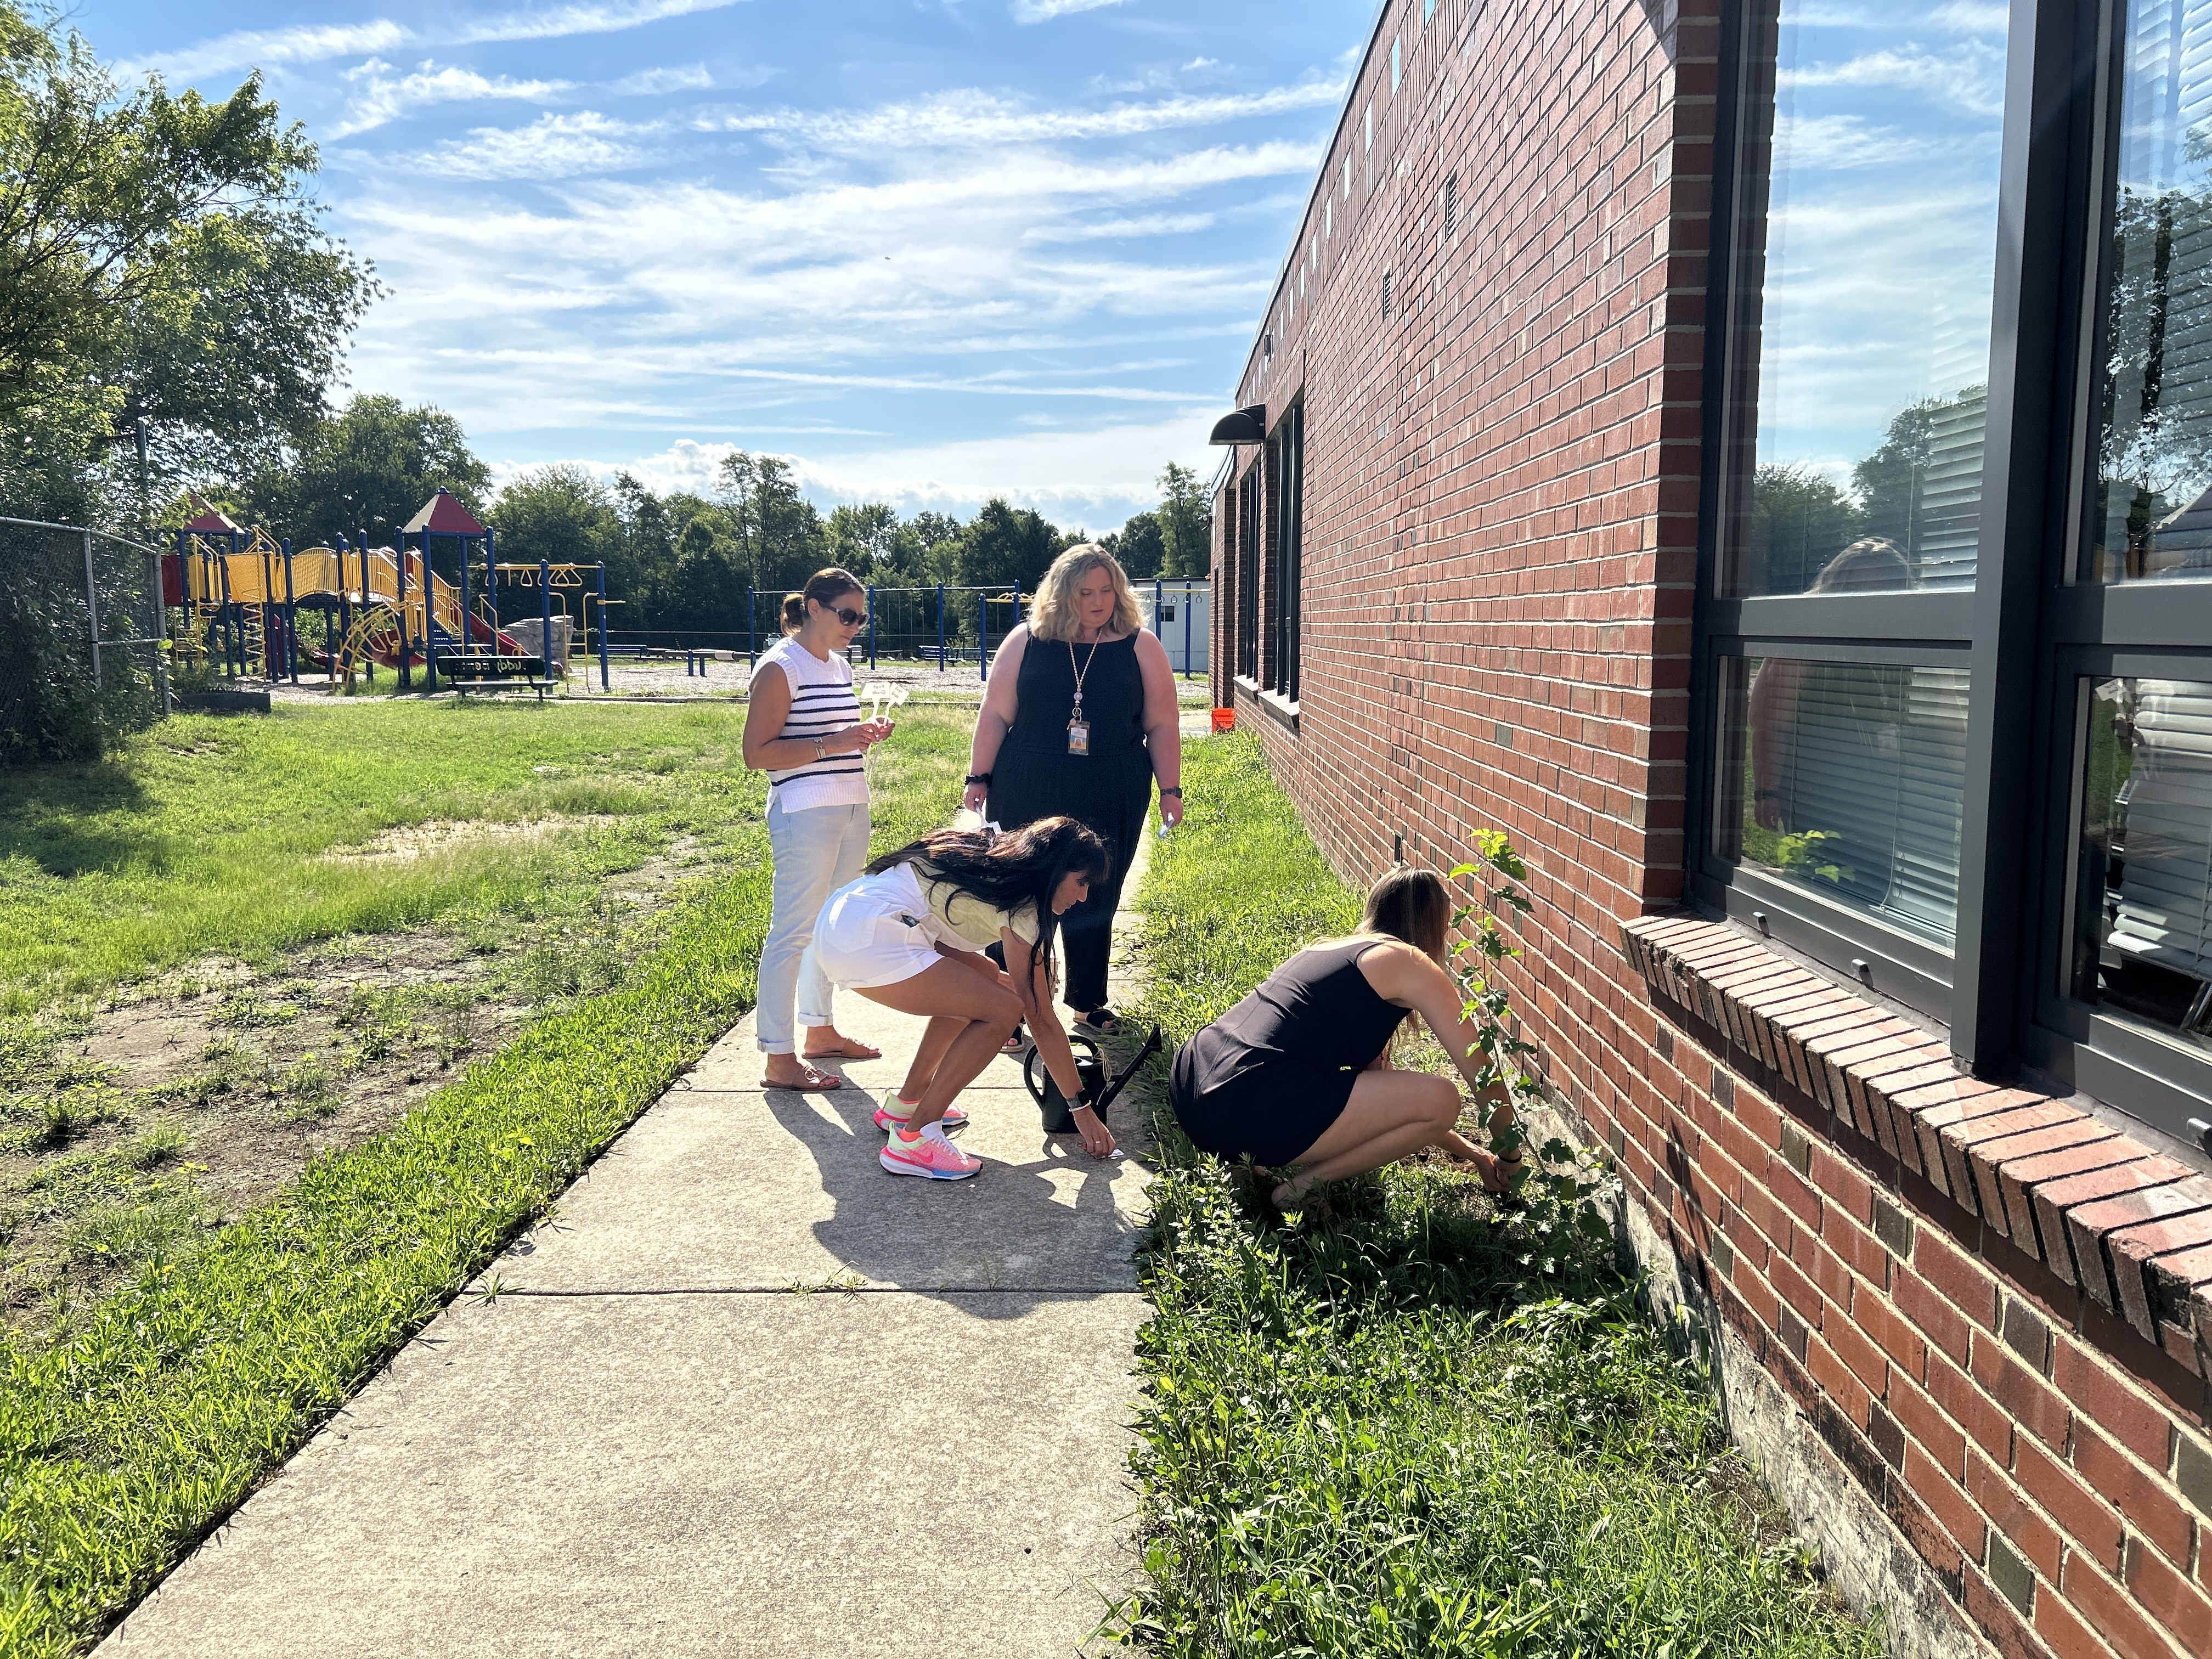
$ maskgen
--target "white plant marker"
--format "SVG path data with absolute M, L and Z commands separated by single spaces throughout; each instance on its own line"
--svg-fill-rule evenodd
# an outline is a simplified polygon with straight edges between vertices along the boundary
M 861 696 L 870 701 L 872 705 L 871 720 L 880 718 L 886 703 L 895 707 L 909 701 L 910 692 L 904 684 L 878 680 L 871 682 L 861 690 Z

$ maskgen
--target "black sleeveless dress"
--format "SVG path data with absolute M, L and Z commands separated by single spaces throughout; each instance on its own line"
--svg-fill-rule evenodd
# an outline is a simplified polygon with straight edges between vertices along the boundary
M 1085 823 L 1107 843 L 1111 860 L 1109 878 L 1060 919 L 1063 999 L 1069 1007 L 1084 1014 L 1106 1005 L 1112 922 L 1151 804 L 1153 775 L 1143 726 L 1144 693 L 1134 634 L 1121 641 L 1072 647 L 1065 641 L 1026 641 L 1017 683 L 1017 715 L 994 761 L 986 817 L 1009 831 L 1043 817 L 1066 815 Z M 1068 729 L 1079 665 L 1083 669 L 1084 714 L 1091 727 L 1087 755 L 1068 753 Z
M 1381 1054 L 1408 1012 L 1377 994 L 1357 965 L 1361 956 L 1382 940 L 1370 937 L 1299 951 L 1240 1003 L 1179 1048 L 1172 1067 L 1170 1103 L 1187 1133 L 1203 1150 L 1229 1161 L 1248 1157 L 1272 1168 L 1297 1162 L 1341 1115 L 1360 1070 Z

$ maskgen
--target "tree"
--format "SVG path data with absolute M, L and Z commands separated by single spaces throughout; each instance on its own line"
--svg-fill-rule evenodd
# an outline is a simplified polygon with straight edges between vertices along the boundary
M 336 418 L 319 422 L 287 464 L 266 469 L 254 478 L 247 491 L 254 515 L 300 544 L 366 532 L 386 539 L 442 486 L 481 518 L 490 471 L 471 450 L 456 418 L 428 405 L 405 409 L 395 397 L 362 394 Z
M 1756 469 L 1744 556 L 1746 586 L 1751 592 L 1803 593 L 1832 556 L 1861 533 L 1862 514 L 1849 494 L 1831 480 L 1804 468 L 1768 464 Z
M 1107 537 L 1102 544 L 1115 556 L 1132 580 L 1146 580 L 1162 574 L 1165 548 L 1158 516 L 1151 511 L 1132 514 L 1119 531 Z
M 1164 498 L 1157 514 L 1163 551 L 1158 574 L 1170 578 L 1206 576 L 1211 568 L 1212 510 L 1210 502 L 1194 470 L 1170 461 L 1158 478 Z
M 993 497 L 967 526 L 960 539 L 956 566 L 959 583 L 974 586 L 1018 585 L 1024 592 L 1032 592 L 1055 556 L 1069 542 L 1060 531 L 1032 509 L 1014 509 L 1003 498 Z
M 554 563 L 611 563 L 623 530 L 607 491 L 580 466 L 552 465 L 518 474 L 501 492 L 490 514 L 501 560 L 524 562 L 541 560 Z
M 781 597 L 784 592 L 798 587 L 827 561 L 828 544 L 817 509 L 802 495 L 791 477 L 791 463 L 783 458 L 732 450 L 716 472 L 720 502 L 739 552 L 738 568 L 751 587 Z
M 0 481 L 17 501 L 36 477 L 57 480 L 93 465 L 120 428 L 148 434 L 150 465 L 166 487 L 195 469 L 266 461 L 277 441 L 300 438 L 325 411 L 324 392 L 353 323 L 376 289 L 366 270 L 323 234 L 302 187 L 319 159 L 298 125 L 283 126 L 256 74 L 227 100 L 211 104 L 192 91 L 173 96 L 157 77 L 125 92 L 77 34 L 33 23 L 15 0 L 0 0 Z

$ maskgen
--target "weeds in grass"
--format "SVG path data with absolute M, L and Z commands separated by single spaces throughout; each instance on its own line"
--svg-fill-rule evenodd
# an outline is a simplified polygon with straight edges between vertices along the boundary
M 718 799 L 745 854 L 726 879 L 693 884 L 633 942 L 620 981 L 597 1000 L 559 1003 L 505 1050 L 480 1060 L 381 1137 L 315 1161 L 284 1197 L 217 1230 L 195 1225 L 118 1160 L 83 1170 L 88 1215 L 112 1202 L 145 1213 L 86 1222 L 86 1247 L 149 1252 L 120 1291 L 93 1307 L 81 1306 L 67 1273 L 51 1285 L 52 1341 L 0 1353 L 0 1628 L 21 1659 L 55 1659 L 85 1647 L 538 1214 L 596 1152 L 749 1006 L 770 892 L 754 779 Z M 966 722 L 959 714 L 902 724 L 899 792 L 878 796 L 877 848 L 896 846 L 951 816 L 966 750 Z M 346 711 L 348 754 L 386 744 L 395 756 L 380 774 L 392 797 L 408 793 L 407 754 L 373 708 Z M 530 710 L 503 709 L 500 764 L 562 755 Z M 265 1066 L 243 1039 L 227 1033 L 202 1062 L 219 1070 Z M 147 936 L 164 949 L 206 933 L 189 916 Z M 569 746 L 596 710 L 559 710 Z M 43 924 L 54 939 L 78 900 L 64 895 Z M 483 727 L 471 711 L 452 726 L 482 749 Z M 344 910 L 354 927 L 390 917 L 373 908 Z M 51 836 L 37 843 L 59 862 L 67 843 Z M 434 724 L 446 712 L 434 706 L 403 711 Z M 163 734 L 194 738 L 193 722 L 177 720 Z M 693 727 L 703 744 L 727 720 Z M 0 963 L 0 975 L 22 973 L 21 956 Z M 139 947 L 103 934 L 103 952 Z M 663 722 L 665 711 L 617 711 Z
M 1154 1310 L 1138 1339 L 1145 1394 L 1133 1464 L 1143 1483 L 1147 1587 L 1111 1609 L 1098 1634 L 1176 1659 L 1462 1656 L 1468 1658 L 1875 1659 L 1879 1638 L 1839 1613 L 1800 1549 L 1765 1547 L 1739 1498 L 1749 1484 L 1723 1437 L 1706 1376 L 1640 1313 L 1609 1240 L 1578 1219 L 1593 1162 L 1550 1145 L 1553 1171 L 1502 1204 L 1449 1165 L 1415 1163 L 1336 1185 L 1332 1220 L 1282 1227 L 1235 1174 L 1197 1152 L 1164 1115 L 1143 1283 Z M 1154 862 L 1145 895 L 1149 1014 L 1183 1036 L 1231 1004 L 1303 943 L 1351 929 L 1358 907 L 1320 859 L 1249 738 L 1232 737 L 1185 750 L 1192 812 Z M 1257 846 L 1268 848 L 1269 880 L 1241 879 Z
M 127 1167 L 147 1171 L 180 1158 L 190 1143 L 190 1133 L 179 1124 L 162 1122 L 149 1125 L 119 1148 L 117 1156 Z
M 296 1060 L 283 1075 L 282 1091 L 288 1101 L 282 1115 L 291 1121 L 319 1121 L 333 1115 L 342 1103 L 332 1071 L 311 1053 Z

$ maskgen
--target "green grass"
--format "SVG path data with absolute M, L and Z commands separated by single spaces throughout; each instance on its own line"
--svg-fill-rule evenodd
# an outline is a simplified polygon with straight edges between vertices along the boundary
M 1169 1121 L 1162 1124 L 1163 1164 L 1144 1283 L 1156 1311 L 1140 1335 L 1139 1449 L 1148 1584 L 1108 1626 L 1121 1640 L 1164 1655 L 1274 1659 L 1279 1656 L 1708 1656 L 1878 1655 L 1878 1638 L 1838 1612 L 1798 1547 L 1728 1444 L 1703 1370 L 1644 1318 L 1606 1241 L 1575 1224 L 1575 1206 L 1546 1200 L 1495 1210 L 1471 1179 L 1436 1163 L 1400 1168 L 1338 1187 L 1334 1222 L 1285 1228 L 1259 1218 L 1218 1166 L 1197 1153 Z M 1155 860 L 1145 894 L 1150 1014 L 1179 1038 L 1226 1007 L 1300 944 L 1354 926 L 1358 905 L 1322 861 L 1249 738 L 1236 736 L 1186 747 L 1190 817 Z
M 759 787 L 736 759 L 742 708 L 507 705 L 483 701 L 447 704 L 282 705 L 268 717 L 179 716 L 131 738 L 106 762 L 8 770 L 0 823 L 0 902 L 9 924 L 0 934 L 0 1014 L 21 1014 L 66 997 L 92 995 L 213 952 L 253 959 L 309 939 L 403 929 L 468 907 L 489 912 L 528 905 L 583 857 L 593 874 L 629 867 L 678 833 L 715 835 L 757 797 Z M 333 859 L 386 831 L 434 822 L 517 824 L 547 819 L 586 821 L 553 836 L 470 839 L 405 859 Z
M 161 1247 L 181 1199 L 165 1173 L 179 1148 L 173 1133 L 149 1126 L 112 1155 L 63 1168 L 31 1200 L 71 1205 L 84 1249 L 133 1253 L 140 1264 L 119 1291 L 38 1346 L 15 1345 L 0 1369 L 0 1654 L 43 1656 L 80 1652 L 343 1402 L 752 1002 L 757 951 L 770 905 L 758 779 L 733 774 L 720 818 L 700 810 L 699 832 L 726 836 L 736 854 L 727 877 L 685 887 L 656 920 L 654 940 L 600 995 L 562 1005 L 373 1141 L 317 1161 L 282 1199 L 174 1252 Z M 529 878 L 455 868 L 435 876 L 432 891 L 368 902 L 336 890 L 295 905 L 233 853 L 162 829 L 132 830 L 118 781 L 91 777 L 52 823 L 19 806 L 9 818 L 16 859 L 31 860 L 42 945 L 9 958 L 13 973 L 82 926 L 113 974 L 154 942 L 177 957 L 303 936 L 311 928 L 394 924 L 466 883 Z M 382 793 L 410 779 L 422 817 L 449 816 L 497 787 L 528 798 L 530 769 L 580 740 L 559 729 L 580 717 L 587 741 L 639 743 L 671 722 L 666 709 L 468 709 L 469 727 L 445 724 L 442 707 L 398 707 L 383 726 L 384 709 L 336 710 L 325 733 L 385 734 L 388 754 L 335 769 L 355 780 L 342 798 L 297 780 L 338 822 L 283 809 L 289 788 L 267 745 L 293 742 L 279 726 L 206 727 L 197 740 L 223 744 L 278 826 L 235 812 L 229 832 L 293 862 L 356 839 L 391 817 Z M 965 719 L 953 711 L 911 718 L 877 769 L 878 849 L 950 818 L 966 752 Z M 111 921 L 98 903 L 52 886 L 85 878 L 154 903 L 156 915 Z M 211 803 L 217 793 L 149 756 L 140 784 Z M 234 878 L 249 889 L 234 920 L 197 900 L 198 884 Z M 654 750 L 697 757 L 722 726 Z M 423 764 L 404 763 L 416 731 L 423 732 Z M 469 756 L 463 731 L 498 753 Z

